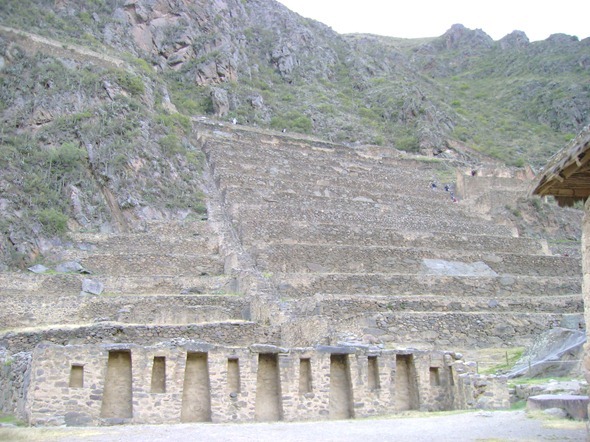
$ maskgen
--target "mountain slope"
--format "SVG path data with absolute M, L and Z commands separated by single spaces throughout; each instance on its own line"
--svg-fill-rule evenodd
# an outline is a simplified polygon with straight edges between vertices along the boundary
M 313 135 L 344 144 L 374 144 L 431 155 L 451 156 L 472 165 L 490 156 L 512 165 L 541 164 L 590 120 L 590 41 L 557 34 L 542 42 L 530 43 L 524 34 L 515 32 L 496 43 L 481 30 L 470 30 L 457 24 L 439 38 L 407 40 L 366 35 L 339 35 L 321 23 L 301 17 L 273 0 L 82 0 L 6 0 L 0 6 L 0 114 L 0 155 L 1 221 L 0 257 L 3 263 L 27 265 L 52 246 L 47 239 L 74 229 L 117 231 L 141 228 L 143 221 L 204 216 L 205 208 L 200 189 L 201 152 L 191 143 L 192 117 L 204 115 L 228 122 Z M 19 29 L 46 38 L 18 35 Z

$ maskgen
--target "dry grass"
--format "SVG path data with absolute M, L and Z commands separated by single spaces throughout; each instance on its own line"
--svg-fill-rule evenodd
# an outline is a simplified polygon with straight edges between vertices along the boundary
M 0 428 L 0 442 L 16 442 L 20 441 L 37 442 L 46 442 L 66 440 L 73 437 L 86 437 L 101 434 L 95 430 L 91 429 L 86 430 L 82 429 L 46 428 Z
M 549 415 L 541 410 L 536 410 L 532 411 L 527 411 L 527 417 L 541 421 L 544 428 L 552 429 L 571 430 L 582 430 L 586 428 L 586 423 L 587 422 L 561 418 Z

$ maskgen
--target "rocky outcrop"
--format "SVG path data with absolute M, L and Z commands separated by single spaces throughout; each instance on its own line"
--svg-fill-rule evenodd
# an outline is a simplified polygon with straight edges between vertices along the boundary
M 521 31 L 516 30 L 501 39 L 498 42 L 502 50 L 524 48 L 528 46 L 530 42 L 528 38 L 525 33 Z

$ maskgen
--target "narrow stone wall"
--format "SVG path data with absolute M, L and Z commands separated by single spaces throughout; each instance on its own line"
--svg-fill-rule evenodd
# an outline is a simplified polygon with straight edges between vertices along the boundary
M 0 347 L 0 413 L 25 417 L 27 416 L 26 404 L 27 394 L 29 386 L 31 369 L 31 353 L 23 352 L 12 354 L 8 351 Z

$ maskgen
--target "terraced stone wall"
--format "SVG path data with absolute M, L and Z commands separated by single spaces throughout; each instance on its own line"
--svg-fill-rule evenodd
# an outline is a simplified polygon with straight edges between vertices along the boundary
M 0 349 L 6 349 L 12 354 L 20 352 L 31 352 L 40 342 L 45 342 L 59 345 L 106 344 L 114 344 L 124 342 L 132 342 L 139 345 L 151 345 L 162 340 L 178 339 L 203 340 L 217 343 L 221 345 L 248 345 L 253 342 L 278 345 L 280 341 L 280 328 L 276 326 L 264 326 L 251 322 L 225 322 L 220 323 L 184 325 L 174 326 L 102 324 L 72 328 L 58 328 L 36 331 L 37 330 L 8 333 L 0 337 Z

